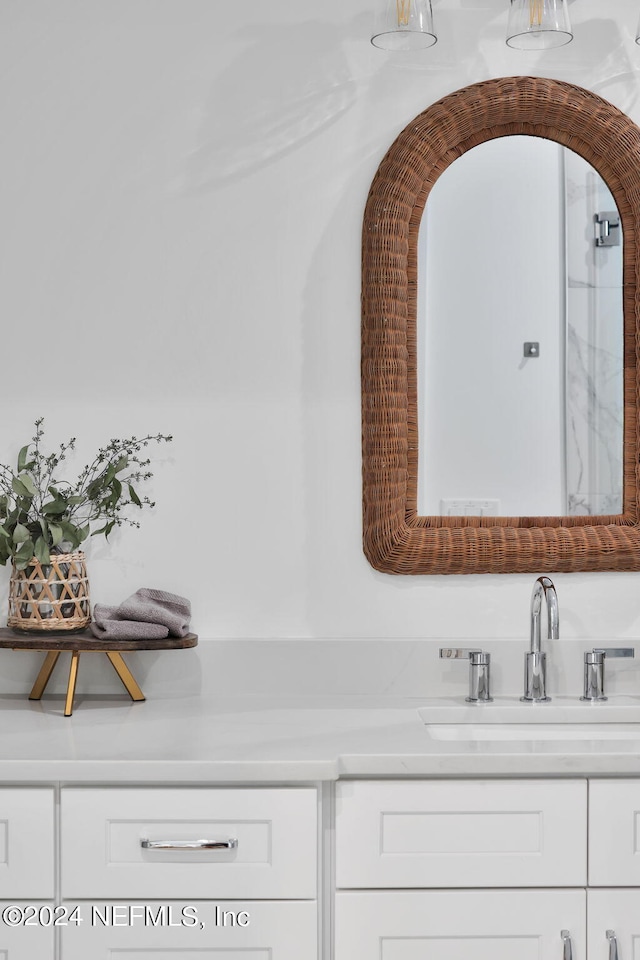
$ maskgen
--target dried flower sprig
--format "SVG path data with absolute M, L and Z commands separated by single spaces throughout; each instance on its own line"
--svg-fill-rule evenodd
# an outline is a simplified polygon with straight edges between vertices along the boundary
M 138 494 L 136 487 L 154 476 L 148 468 L 151 462 L 142 452 L 151 443 L 171 442 L 173 436 L 160 434 L 110 440 L 82 470 L 74 482 L 67 481 L 57 475 L 58 469 L 75 447 L 75 437 L 60 444 L 56 452 L 45 454 L 41 448 L 44 418 L 39 418 L 35 423 L 35 436 L 19 451 L 16 470 L 0 463 L 0 564 L 5 565 L 10 558 L 18 569 L 26 569 L 34 557 L 42 563 L 50 563 L 50 554 L 76 549 L 88 536 L 104 534 L 107 538 L 115 526 L 140 526 L 138 521 L 127 516 L 128 508 L 140 509 L 156 506 L 147 496 Z

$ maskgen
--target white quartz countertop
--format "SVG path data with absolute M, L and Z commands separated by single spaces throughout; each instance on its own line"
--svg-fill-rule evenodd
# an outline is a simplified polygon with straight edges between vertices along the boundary
M 438 660 L 438 641 L 300 641 L 205 641 L 192 650 L 128 654 L 126 659 L 147 697 L 146 702 L 131 702 L 104 655 L 83 654 L 73 715 L 63 716 L 68 667 L 66 662 L 57 669 L 41 701 L 26 699 L 43 656 L 32 652 L 0 651 L 0 781 L 9 782 L 243 783 L 328 781 L 349 777 L 640 776 L 640 638 L 637 660 L 612 660 L 606 677 L 610 701 L 596 705 L 580 704 L 583 654 L 595 641 L 568 641 L 549 646 L 551 705 L 522 706 L 519 701 L 524 645 L 520 640 L 482 643 L 493 655 L 494 705 L 466 706 L 467 672 L 463 663 Z M 425 723 L 527 724 L 529 717 L 567 726 L 567 739 L 507 738 L 469 739 L 431 735 Z M 604 740 L 569 735 L 571 726 L 592 719 L 612 724 Z M 623 730 L 617 740 L 614 725 L 637 724 L 639 732 Z
M 62 696 L 32 703 L 17 695 L 0 696 L 0 780 L 7 782 L 59 781 L 72 782 L 293 782 L 328 781 L 346 777 L 455 777 L 640 775 L 639 739 L 471 742 L 440 741 L 430 738 L 418 711 L 433 707 L 433 700 L 415 698 L 350 696 L 312 697 L 155 697 L 141 703 L 128 702 L 121 696 L 80 696 L 72 717 L 64 718 Z M 628 698 L 620 717 L 640 721 L 640 698 Z M 447 711 L 435 721 L 446 721 Z

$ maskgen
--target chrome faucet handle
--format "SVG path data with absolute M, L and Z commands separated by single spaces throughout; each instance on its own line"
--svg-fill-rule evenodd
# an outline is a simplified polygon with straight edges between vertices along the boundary
M 634 648 L 594 648 L 584 653 L 584 690 L 581 700 L 593 702 L 598 701 L 602 702 L 608 699 L 605 693 L 605 659 L 614 658 L 634 658 L 635 654 Z
M 467 702 L 475 703 L 480 702 L 492 702 L 490 691 L 490 669 L 491 657 L 490 653 L 474 648 L 440 648 L 439 653 L 440 659 L 469 659 L 469 695 L 465 698 Z
M 440 648 L 439 653 L 439 657 L 442 659 L 463 659 L 470 658 L 474 655 L 483 653 L 479 648 Z
M 634 648 L 593 648 L 593 651 L 585 653 L 585 663 L 587 657 L 592 655 L 610 658 L 634 658 L 635 654 Z

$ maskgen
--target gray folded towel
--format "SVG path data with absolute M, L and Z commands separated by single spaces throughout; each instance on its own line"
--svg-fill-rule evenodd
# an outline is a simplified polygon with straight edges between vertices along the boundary
M 147 588 L 140 588 L 117 608 L 117 618 L 154 624 L 161 624 L 167 628 L 170 635 L 178 637 L 185 637 L 189 632 L 191 609 L 190 602 L 186 599 L 168 592 Z
M 145 622 L 122 619 L 118 615 L 118 608 L 114 606 L 95 604 L 93 611 L 93 618 L 90 624 L 91 631 L 96 638 L 102 640 L 122 640 L 126 641 L 163 639 L 168 636 L 169 630 L 167 626 L 157 623 Z

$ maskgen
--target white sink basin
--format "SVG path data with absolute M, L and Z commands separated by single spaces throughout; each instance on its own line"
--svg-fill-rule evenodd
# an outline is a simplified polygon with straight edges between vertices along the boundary
M 542 734 L 535 732 L 540 725 L 566 729 L 570 726 L 590 728 L 613 725 L 629 727 L 631 731 L 636 724 L 640 732 L 640 697 L 617 696 L 603 702 L 582 702 L 579 698 L 558 696 L 546 703 L 523 703 L 516 697 L 496 697 L 492 703 L 467 703 L 463 697 L 434 699 L 426 706 L 418 708 L 419 717 L 427 725 L 467 726 L 472 725 L 484 729 L 489 726 L 520 728 L 521 735 L 529 728 L 532 732 L 525 739 L 541 739 Z M 500 736 L 498 732 L 473 739 L 516 739 L 511 733 Z M 578 732 L 571 739 L 595 739 L 594 729 L 579 736 Z M 469 735 L 461 733 L 459 737 L 447 736 L 440 739 L 472 739 Z M 550 732 L 549 739 L 556 739 L 557 735 Z M 603 734 L 603 739 L 610 739 L 609 734 Z
M 636 741 L 640 744 L 640 723 L 492 723 L 488 724 L 478 723 L 426 724 L 426 732 L 431 739 L 439 741 L 569 741 Z
M 582 702 L 578 698 L 556 697 L 549 703 L 523 703 L 516 697 L 497 698 L 491 703 L 468 703 L 462 698 L 443 698 L 418 709 L 421 720 L 425 723 L 425 730 L 430 740 L 463 743 L 480 742 L 499 743 L 582 743 L 586 749 L 589 744 L 624 742 L 627 750 L 632 749 L 640 750 L 640 698 L 619 696 L 604 702 Z

